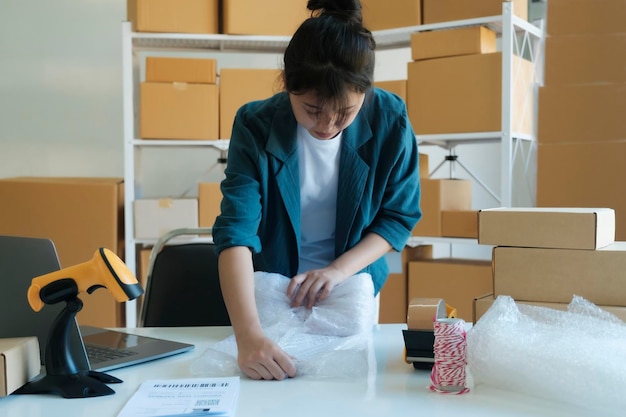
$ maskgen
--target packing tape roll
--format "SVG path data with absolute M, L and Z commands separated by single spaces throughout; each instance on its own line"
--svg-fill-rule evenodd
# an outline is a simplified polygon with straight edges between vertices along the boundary
M 409 330 L 434 330 L 434 325 L 433 324 L 435 320 L 448 317 L 446 305 L 443 299 L 435 298 L 413 298 L 410 301 L 407 313 L 407 326 Z

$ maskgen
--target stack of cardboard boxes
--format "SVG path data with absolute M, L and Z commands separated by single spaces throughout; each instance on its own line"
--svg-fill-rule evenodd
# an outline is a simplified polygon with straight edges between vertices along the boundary
M 236 112 L 240 106 L 250 101 L 267 98 L 280 90 L 280 71 L 276 69 L 253 69 L 221 68 L 218 83 L 217 60 L 206 58 L 147 57 L 146 62 L 146 81 L 141 83 L 140 98 L 140 139 L 202 140 L 229 139 Z
M 401 27 L 407 27 L 420 25 L 422 21 L 422 0 L 390 0 L 386 1 L 374 0 L 361 0 L 363 18 L 364 24 L 369 30 L 374 31 L 384 30 Z
M 502 52 L 496 52 L 496 33 L 487 27 L 471 26 L 462 28 L 416 32 L 411 37 L 411 62 L 408 63 L 408 113 L 417 135 L 501 131 L 502 90 Z M 424 0 L 424 24 L 471 17 L 485 16 L 481 7 L 491 2 L 443 1 L 432 1 Z M 517 98 L 529 97 L 532 93 L 533 66 L 531 62 L 513 55 L 513 95 Z M 515 99 L 513 103 L 513 130 L 520 133 L 533 133 L 533 100 Z M 502 3 L 498 1 L 498 9 L 487 15 L 498 15 L 502 13 Z M 445 3 L 454 3 L 457 7 L 448 7 Z M 467 9 L 467 13 L 460 13 Z
M 139 32 L 162 32 L 212 34 L 290 36 L 294 33 L 302 21 L 309 17 L 311 12 L 306 8 L 307 0 L 267 0 L 263 1 L 253 0 L 127 0 L 127 18 L 133 22 L 133 30 Z M 422 0 L 391 0 L 384 2 L 377 0 L 362 0 L 363 16 L 366 27 L 373 31 L 412 26 L 421 24 Z M 500 14 L 485 10 L 485 15 Z M 494 4 L 500 0 L 490 1 Z
M 617 190 L 623 189 L 623 180 L 626 176 L 626 124 L 624 120 L 626 105 L 626 3 L 622 0 L 550 0 L 547 5 L 547 35 L 545 49 L 545 84 L 539 92 L 537 171 L 537 205 L 545 207 L 612 207 L 616 213 L 616 240 L 626 240 L 626 194 Z
M 513 12 L 515 15 L 525 20 L 528 18 L 528 0 L 482 0 L 478 1 L 456 0 L 422 0 L 423 6 L 422 11 L 424 24 L 438 23 L 442 22 L 477 18 L 487 16 L 494 16 L 502 14 L 502 3 L 508 1 L 512 2 Z
M 140 84 L 140 137 L 152 139 L 217 139 L 219 134 L 217 70 L 217 62 L 213 59 L 157 57 L 146 57 L 146 80 Z
M 613 209 L 577 208 L 499 208 L 479 211 L 479 243 L 494 245 L 492 261 L 493 265 L 493 293 L 477 298 L 474 307 L 474 320 L 478 320 L 486 312 L 497 296 L 504 295 L 512 297 L 516 302 L 565 310 L 575 294 L 622 318 L 626 317 L 626 242 L 615 241 L 615 213 Z
M 137 32 L 156 32 L 214 34 L 222 33 L 236 35 L 265 35 L 288 36 L 292 35 L 302 21 L 309 16 L 305 1 L 266 0 L 262 2 L 254 0 L 127 0 L 127 12 L 128 20 L 133 22 L 133 30 Z
M 199 140 L 211 140 L 230 137 L 232 125 L 236 113 L 240 106 L 248 102 L 269 97 L 276 92 L 280 74 L 279 70 L 269 69 L 252 69 L 224 68 L 220 70 L 219 84 L 217 84 L 217 61 L 213 59 L 198 58 L 147 57 L 146 62 L 146 81 L 141 83 L 140 116 L 140 135 L 142 139 Z M 200 184 L 198 198 L 173 198 L 139 199 L 134 202 L 135 239 L 157 239 L 167 231 L 178 228 L 211 227 L 221 199 L 218 184 Z M 209 202 L 208 195 L 220 198 Z

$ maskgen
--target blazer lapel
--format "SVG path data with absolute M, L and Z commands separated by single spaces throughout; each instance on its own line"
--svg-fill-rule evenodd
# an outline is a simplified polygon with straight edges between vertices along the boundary
M 361 204 L 370 168 L 368 164 L 362 159 L 358 152 L 358 148 L 372 138 L 372 131 L 362 111 L 355 120 L 343 133 L 340 161 L 340 168 L 337 201 L 337 210 L 335 243 L 336 253 L 343 253 L 347 248 L 358 208 Z
M 275 158 L 270 158 L 270 175 L 275 177 L 276 183 L 297 239 L 300 240 L 300 196 L 299 173 L 296 136 L 297 124 L 292 112 L 287 94 L 285 93 L 285 100 L 281 100 L 271 127 L 266 149 Z

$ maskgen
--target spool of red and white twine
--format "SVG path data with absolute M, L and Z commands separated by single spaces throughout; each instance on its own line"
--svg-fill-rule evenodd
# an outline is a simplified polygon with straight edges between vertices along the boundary
M 445 319 L 438 319 L 434 321 L 434 364 L 431 373 L 431 382 L 430 389 L 439 393 L 454 394 L 462 394 L 470 391 L 466 386 L 467 340 L 464 320 L 444 318 Z

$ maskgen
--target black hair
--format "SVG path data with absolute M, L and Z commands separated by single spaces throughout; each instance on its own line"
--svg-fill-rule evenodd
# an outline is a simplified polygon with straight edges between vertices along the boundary
M 372 87 L 375 62 L 375 41 L 371 32 L 363 26 L 360 0 L 308 0 L 307 7 L 311 12 L 311 17 L 305 20 L 294 34 L 284 53 L 283 81 L 286 91 L 293 94 L 301 94 L 311 91 L 316 92 L 321 103 L 332 101 L 340 104 L 345 103 L 350 92 L 366 93 Z

